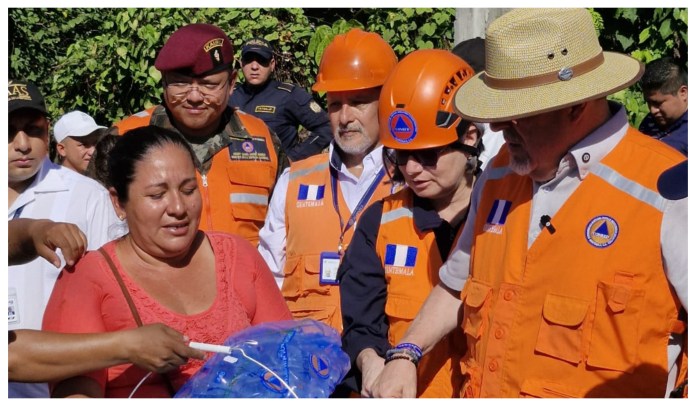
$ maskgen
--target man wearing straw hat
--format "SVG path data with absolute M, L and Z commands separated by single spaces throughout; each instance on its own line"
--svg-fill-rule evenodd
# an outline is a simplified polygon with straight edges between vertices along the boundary
M 461 395 L 467 397 L 663 397 L 674 388 L 677 375 L 685 325 L 677 315 L 687 311 L 687 199 L 668 200 L 659 194 L 657 186 L 660 173 L 684 159 L 678 152 L 631 128 L 622 106 L 607 101 L 605 97 L 638 81 L 644 66 L 628 56 L 601 51 L 589 12 L 583 9 L 517 9 L 491 23 L 486 36 L 486 70 L 465 83 L 455 96 L 457 111 L 467 120 L 492 123 L 492 129 L 503 131 L 506 143 L 475 185 L 469 216 L 455 250 L 440 270 L 440 281 L 399 344 L 426 354 L 446 333 L 461 326 L 466 334 L 467 353 L 460 361 L 466 378 Z M 393 352 L 372 391 L 377 397 L 414 397 L 416 388 L 416 369 L 410 357 Z

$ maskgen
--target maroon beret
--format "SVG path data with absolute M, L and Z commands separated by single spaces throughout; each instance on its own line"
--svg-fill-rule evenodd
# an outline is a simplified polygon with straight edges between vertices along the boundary
M 233 61 L 233 48 L 227 35 L 219 28 L 213 25 L 205 24 L 191 24 L 182 27 L 172 34 L 160 51 L 155 62 L 155 67 L 161 72 L 180 70 L 185 71 L 193 76 L 203 76 L 221 71 L 232 65 Z

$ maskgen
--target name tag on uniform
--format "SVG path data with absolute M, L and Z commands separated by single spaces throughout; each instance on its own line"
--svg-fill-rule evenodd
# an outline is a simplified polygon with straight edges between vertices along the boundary
M 338 284 L 337 276 L 340 263 L 340 257 L 338 253 L 334 252 L 322 252 L 320 255 L 320 284 L 331 284 L 335 285 Z
M 265 113 L 274 114 L 276 110 L 276 106 L 261 105 L 257 105 L 259 106 L 256 106 L 254 111 L 257 113 Z
M 232 139 L 232 142 L 228 146 L 229 155 L 231 160 L 236 161 L 270 161 L 269 150 L 264 137 L 253 137 L 249 139 Z

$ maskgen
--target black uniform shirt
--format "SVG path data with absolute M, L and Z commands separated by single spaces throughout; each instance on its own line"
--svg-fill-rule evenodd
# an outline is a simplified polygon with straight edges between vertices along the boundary
M 322 109 L 304 89 L 295 85 L 281 82 L 272 79 L 260 86 L 251 86 L 246 83 L 237 85 L 230 98 L 228 104 L 263 120 L 279 137 L 283 148 L 291 160 L 296 161 L 317 154 L 327 147 L 333 137 L 331 131 L 327 113 Z M 298 132 L 299 124 L 312 133 L 305 141 L 300 143 Z

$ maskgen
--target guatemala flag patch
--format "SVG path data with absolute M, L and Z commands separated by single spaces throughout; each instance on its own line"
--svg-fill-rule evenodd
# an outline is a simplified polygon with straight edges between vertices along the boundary
M 503 200 L 499 199 L 494 201 L 490 211 L 485 225 L 484 226 L 484 232 L 498 234 L 502 234 L 502 227 L 505 223 L 511 207 L 512 203 L 511 201 Z
M 416 247 L 398 244 L 387 244 L 384 262 L 385 266 L 385 272 L 389 274 L 412 276 L 416 262 L 418 251 Z
M 316 185 L 300 184 L 299 186 L 297 202 L 297 207 L 307 207 L 322 206 L 325 190 L 325 185 Z

